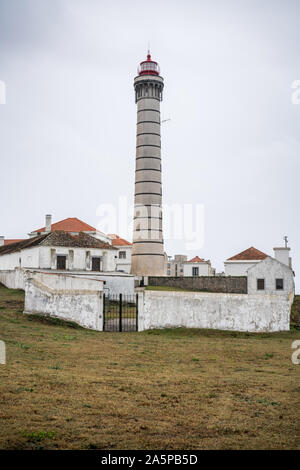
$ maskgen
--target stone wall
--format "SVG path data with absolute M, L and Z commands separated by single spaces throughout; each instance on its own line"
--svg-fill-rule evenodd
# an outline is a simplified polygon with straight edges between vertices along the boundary
M 203 292 L 226 293 L 232 293 L 247 294 L 247 277 L 242 276 L 238 277 L 220 277 L 222 276 L 214 277 L 210 276 L 190 277 L 159 277 L 149 276 L 147 283 L 150 286 L 162 286 L 185 289 L 189 290 L 190 289 Z
M 290 326 L 290 309 L 291 305 L 288 296 L 231 294 L 190 292 L 140 290 L 139 295 L 139 331 L 162 328 L 177 328 L 181 327 L 253 332 L 265 332 L 288 331 Z

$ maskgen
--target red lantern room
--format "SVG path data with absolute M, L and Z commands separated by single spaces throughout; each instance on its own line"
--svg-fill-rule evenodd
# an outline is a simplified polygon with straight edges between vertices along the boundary
M 147 58 L 147 60 L 140 63 L 140 65 L 138 69 L 138 73 L 140 76 L 143 75 L 156 75 L 156 76 L 160 74 L 160 68 L 157 62 L 156 62 L 152 60 L 151 59 L 150 51 L 148 51 Z

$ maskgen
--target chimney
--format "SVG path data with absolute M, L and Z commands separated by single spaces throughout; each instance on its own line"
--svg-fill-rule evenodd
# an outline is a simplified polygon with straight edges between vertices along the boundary
M 3 246 L 4 246 L 4 241 L 5 237 L 4 236 L 0 236 L 0 247 Z
M 274 255 L 275 259 L 291 268 L 291 259 L 289 256 L 290 247 L 276 247 L 272 249 L 274 250 Z
M 52 215 L 48 214 L 47 216 L 46 214 L 46 219 L 45 232 L 47 233 L 51 232 L 52 219 Z

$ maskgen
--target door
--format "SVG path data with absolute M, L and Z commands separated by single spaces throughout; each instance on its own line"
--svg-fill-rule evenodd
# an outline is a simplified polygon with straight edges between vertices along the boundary
M 66 256 L 60 255 L 58 255 L 57 258 L 57 269 L 60 270 L 65 270 L 66 268 Z
M 92 271 L 100 271 L 101 262 L 101 258 L 99 257 L 93 257 L 92 260 Z
M 193 277 L 198 276 L 199 276 L 199 267 L 193 267 L 192 270 L 192 275 Z

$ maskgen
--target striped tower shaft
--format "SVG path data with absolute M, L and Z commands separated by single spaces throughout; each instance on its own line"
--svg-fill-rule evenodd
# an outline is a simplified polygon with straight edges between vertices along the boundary
M 140 276 L 155 275 L 164 275 L 164 251 L 162 225 L 162 194 L 161 171 L 160 105 L 164 85 L 162 76 L 143 75 L 136 77 L 134 83 L 137 108 L 136 166 L 135 181 L 134 214 L 132 260 L 131 273 Z

